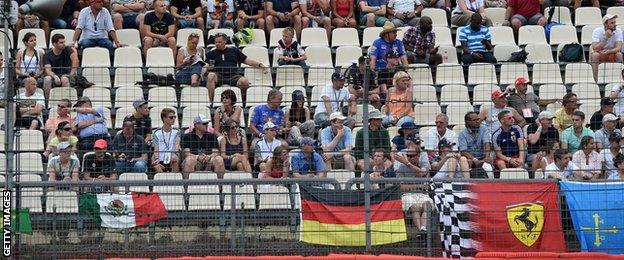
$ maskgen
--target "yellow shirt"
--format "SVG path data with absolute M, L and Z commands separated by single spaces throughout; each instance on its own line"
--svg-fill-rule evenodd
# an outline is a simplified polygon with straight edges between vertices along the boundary
M 572 124 L 571 114 L 566 113 L 564 108 L 559 108 L 555 113 L 555 118 L 553 122 L 555 128 L 557 128 L 560 132 L 567 128 L 571 126 Z

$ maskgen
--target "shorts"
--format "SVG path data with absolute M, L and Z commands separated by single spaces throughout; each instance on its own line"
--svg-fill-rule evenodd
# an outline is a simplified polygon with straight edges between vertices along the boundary
M 616 62 L 616 57 L 617 59 L 616 53 L 611 53 L 607 54 L 601 53 L 599 56 L 599 61 L 602 62 Z
M 388 19 L 384 16 L 376 15 L 375 18 L 375 26 L 380 27 L 382 27 Z M 367 21 L 366 15 L 362 15 L 360 18 L 359 23 L 360 21 L 360 25 L 366 25 L 366 21 Z
M 236 86 L 239 79 L 243 77 L 244 76 L 240 75 L 237 74 L 229 78 L 224 78 L 220 76 L 222 75 L 218 75 L 217 86 L 218 87 L 223 85 Z
M 526 24 L 533 25 L 537 25 L 539 20 L 542 18 L 544 18 L 544 15 L 540 13 L 537 13 L 531 17 L 527 19 L 527 18 L 521 15 L 517 14 L 512 16 L 510 20 L 517 19 L 521 21 L 522 25 L 528 25 Z
M 228 159 L 224 159 L 224 163 L 225 169 L 230 171 L 234 171 L 237 169 L 233 169 L 232 166 L 233 166 L 232 163 L 232 159 L 230 158 L 226 158 Z
M 333 170 L 334 169 L 343 169 L 345 168 L 345 164 L 343 155 L 341 154 L 337 155 L 335 155 L 331 157 L 330 162 Z
M 197 20 L 193 19 L 190 21 L 188 21 L 184 19 L 179 19 L 178 22 L 178 29 L 189 28 L 196 28 L 196 21 Z
M 281 28 L 292 27 L 292 20 L 286 21 L 281 21 L 276 15 L 274 18 L 274 22 L 275 28 Z
M 252 28 L 256 28 L 256 24 L 255 20 L 252 20 L 248 19 L 244 21 L 243 26 L 245 28 L 251 27 Z M 234 24 L 237 24 L 239 19 L 235 19 L 234 22 Z
M 425 56 L 424 58 L 420 58 L 414 53 L 410 52 L 408 53 L 413 54 L 413 62 L 411 63 L 420 63 L 429 64 L 430 57 L 430 53 L 427 51 L 425 51 Z
M 210 171 L 212 170 L 212 166 L 209 159 L 208 161 L 204 163 L 197 161 L 197 162 L 194 168 L 195 168 L 195 171 Z M 184 161 L 183 160 L 182 165 L 184 165 Z
M 122 26 L 124 29 L 138 29 L 139 26 L 138 25 L 136 21 L 137 19 L 137 15 L 128 15 L 124 16 L 121 17 L 123 17 L 123 21 Z
M 494 166 L 498 165 L 499 162 L 504 162 L 506 167 L 509 168 L 515 168 L 508 162 L 506 162 L 499 158 L 496 158 L 494 161 Z M 509 158 L 517 159 L 520 157 L 518 156 L 512 156 Z
M 25 116 L 23 117 L 19 116 L 21 117 L 16 117 L 15 122 L 15 127 L 21 127 L 28 128 L 30 127 L 33 120 L 37 121 L 39 126 L 41 127 L 42 125 L 40 121 L 37 117 L 31 117 Z
M 406 193 L 401 196 L 402 204 L 402 208 L 405 213 L 409 212 L 410 207 L 414 206 L 415 205 L 420 205 L 426 203 L 433 204 L 433 202 L 431 198 L 427 195 L 423 193 Z

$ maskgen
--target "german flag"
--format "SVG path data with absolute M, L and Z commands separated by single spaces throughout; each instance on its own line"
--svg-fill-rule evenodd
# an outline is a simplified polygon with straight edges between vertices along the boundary
M 365 221 L 364 190 L 331 190 L 316 188 L 305 185 L 299 185 L 301 197 L 301 241 L 313 244 L 340 246 L 366 246 L 365 234 L 366 230 Z M 402 208 L 401 195 L 398 184 L 397 185 L 371 191 L 370 199 L 371 207 L 371 231 L 372 245 L 380 245 L 399 242 L 407 240 L 406 228 Z

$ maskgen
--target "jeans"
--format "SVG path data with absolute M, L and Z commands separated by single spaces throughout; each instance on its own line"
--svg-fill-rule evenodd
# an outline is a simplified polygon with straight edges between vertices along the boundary
M 80 40 L 79 44 L 84 50 L 84 48 L 95 47 L 100 47 L 107 48 L 112 54 L 114 51 L 114 49 L 112 41 L 107 38 L 92 38 L 88 39 L 84 39 Z
M 188 21 L 184 19 L 179 19 L 178 24 L 178 29 L 189 28 L 197 28 L 195 19 Z M 202 29 L 204 28 L 199 28 Z
M 497 61 L 492 52 L 477 52 L 483 55 L 483 59 L 481 60 L 476 59 L 474 56 L 468 53 L 467 54 L 463 54 L 461 58 L 463 64 L 465 65 L 469 65 L 473 63 L 479 62 L 492 63 L 497 63 Z
M 50 21 L 50 26 L 51 28 L 60 29 L 67 29 L 68 27 L 68 23 L 64 19 L 58 18 Z
M 127 172 L 141 172 L 143 173 L 147 171 L 147 162 L 143 160 L 138 160 L 133 163 L 120 161 L 116 161 L 115 164 L 115 168 L 116 168 L 118 172 L 122 173 Z

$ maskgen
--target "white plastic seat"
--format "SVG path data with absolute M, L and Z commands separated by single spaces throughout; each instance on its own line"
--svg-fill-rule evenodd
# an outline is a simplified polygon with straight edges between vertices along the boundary
M 270 48 L 279 46 L 278 45 L 278 41 L 283 38 L 283 29 L 285 28 L 274 28 L 270 33 L 269 46 Z M 297 35 L 295 31 L 295 33 L 294 38 L 297 39 Z
M 539 95 L 540 99 L 561 99 L 566 93 L 566 88 L 564 85 L 554 84 L 544 84 L 546 85 L 541 85 L 539 88 Z
M 529 44 L 525 47 L 525 51 L 528 53 L 526 61 L 526 63 L 549 63 L 554 61 L 550 45 L 543 43 L 541 44 Z
M 115 75 L 113 87 L 117 88 L 120 87 L 135 86 L 139 82 L 143 81 L 142 70 L 138 67 L 132 68 L 115 68 Z
M 247 93 L 246 95 L 247 99 L 245 105 L 247 107 L 255 106 L 260 105 L 266 103 L 267 99 L 267 94 L 272 89 L 269 87 L 252 87 L 247 89 Z M 285 95 L 284 98 L 286 97 Z
M 457 84 L 465 84 L 464 79 L 464 75 L 462 66 L 457 64 L 441 64 L 437 66 L 436 81 L 436 85 Z
M 45 35 L 44 30 L 39 28 L 24 28 L 18 31 L 17 44 L 17 48 L 15 49 L 21 49 L 25 46 L 22 40 L 25 34 L 29 32 L 34 33 L 36 37 L 37 41 L 37 43 L 36 47 L 44 49 L 47 49 L 47 43 Z
M 220 193 L 218 185 L 188 185 L 189 203 L 188 210 L 221 210 L 220 201 Z M 192 173 L 188 176 L 190 180 L 207 179 L 216 179 L 216 175 L 213 173 Z
M 514 39 L 513 29 L 511 27 L 505 26 L 492 26 L 494 27 L 490 27 L 490 32 L 492 36 L 492 40 L 491 41 L 492 45 L 496 46 L 501 44 L 510 45 L 516 45 L 516 43 Z
M 257 46 L 248 46 L 244 48 L 243 47 L 242 51 L 247 57 L 251 59 L 259 62 L 265 65 L 270 65 L 268 51 L 265 47 Z M 241 64 L 242 67 L 247 67 L 249 66 L 245 64 Z
M 378 38 L 379 38 L 379 33 L 384 29 L 381 27 L 366 27 L 363 32 L 362 48 L 363 47 L 367 47 L 371 46 L 374 41 Z
M 554 26 L 551 28 L 550 41 L 550 45 L 556 45 L 568 43 L 578 43 L 577 32 L 575 27 L 571 25 L 557 25 L 559 26 Z
M 265 31 L 262 29 L 253 29 L 253 38 L 251 43 L 246 45 L 245 44 L 241 44 L 241 46 L 256 46 L 267 47 L 267 40 L 265 35 Z
M 554 114 L 558 109 L 562 108 L 562 107 L 561 103 L 557 103 L 559 102 L 556 103 L 552 103 L 547 105 L 546 107 L 546 111 L 549 111 Z
M 569 25 L 573 25 L 571 17 L 571 13 L 569 8 L 567 7 L 562 7 L 557 6 L 553 7 L 549 7 L 545 8 L 544 13 L 545 16 L 547 17 L 551 8 L 555 8 L 554 13 L 553 11 L 552 21 L 555 21 L 561 24 Z
M 358 104 L 356 108 L 356 114 L 357 115 L 353 116 L 353 120 L 358 124 L 362 123 L 363 121 L 364 110 L 364 106 L 360 104 Z M 369 105 L 368 105 L 368 110 L 369 112 L 376 108 L 373 107 L 375 106 Z
M 158 75 L 162 75 L 173 74 L 175 73 L 174 69 L 175 65 L 172 50 L 166 47 L 153 47 L 148 49 L 146 57 L 146 67 L 148 67 L 148 71 Z
M 591 103 L 600 103 L 601 96 L 600 94 L 600 90 L 598 85 L 593 83 L 579 83 L 572 86 L 572 92 L 577 94 L 579 97 L 579 102 L 584 104 Z M 591 115 L 596 111 L 592 111 L 589 115 Z
M 281 86 L 305 86 L 304 72 L 302 67 L 295 65 L 285 65 L 277 68 L 276 71 L 276 86 L 280 87 Z
M 83 69 L 82 74 L 89 82 L 94 83 L 94 86 L 99 87 L 110 88 L 111 86 L 111 82 L 110 71 L 108 67 L 87 67 Z
M 140 48 L 142 47 L 142 42 L 141 38 L 140 33 L 137 29 L 119 29 L 114 31 L 116 32 L 118 38 L 121 43 L 127 46 L 130 46 Z
M 308 69 L 308 78 L 307 85 L 310 86 L 324 85 L 328 84 L 332 82 L 331 77 L 334 71 L 334 68 L 314 68 L 314 67 Z M 351 46 L 349 46 L 342 46 L 338 48 L 349 47 Z
M 464 117 L 467 111 L 474 111 L 474 107 L 468 102 L 454 102 L 456 103 L 452 103 L 447 107 L 446 112 L 446 114 L 449 118 L 449 125 L 453 125 L 464 124 Z
M 595 82 L 590 64 L 584 63 L 570 63 L 565 66 L 565 84 L 586 83 L 595 83 Z
M 184 187 L 180 185 L 169 185 L 163 186 L 159 185 L 157 186 L 153 186 L 153 192 L 158 193 L 165 207 L 168 211 L 174 210 L 178 210 L 183 211 L 187 208 L 185 207 L 184 194 Z M 183 178 L 181 173 L 157 173 L 153 176 L 155 181 L 160 180 L 182 180 Z
M 447 56 L 447 60 L 445 62 L 443 59 L 443 64 L 459 64 L 459 58 L 458 60 L 457 50 L 454 46 L 450 45 L 440 45 L 439 48 L 439 52 L 444 58 L 445 54 Z
M 71 41 L 75 32 L 75 30 L 71 29 L 55 29 L 51 31 L 49 35 L 50 35 L 48 44 L 49 48 L 52 48 L 52 37 L 57 34 L 60 34 L 64 36 L 65 38 L 65 45 L 68 46 L 73 46 L 73 44 Z M 40 39 L 38 38 L 37 40 L 39 41 Z
M 48 107 L 56 106 L 61 99 L 69 99 L 72 103 L 72 104 L 76 102 L 77 100 L 77 92 L 75 88 L 71 87 L 55 87 L 51 89 L 50 88 L 50 92 L 48 100 Z
M 503 169 L 500 174 L 500 179 L 529 179 L 529 174 L 527 170 L 523 168 L 506 168 L 508 169 Z
M 16 151 L 37 152 L 44 152 L 44 144 L 43 135 L 42 131 L 38 130 L 20 130 L 19 136 L 15 135 L 15 147 Z
M 353 28 L 336 28 L 332 30 L 331 45 L 332 47 L 345 46 L 360 46 L 359 39 L 359 37 L 357 29 Z
M 7 157 L 6 159 L 6 154 L 2 153 L 0 153 L 0 171 L 4 172 L 6 169 L 6 163 Z M 4 177 L 4 175 L 0 175 L 0 176 Z
M 168 108 L 176 111 L 178 110 L 174 107 L 166 106 L 157 106 L 151 108 L 149 114 L 150 117 L 152 122 L 152 128 L 160 128 L 164 125 L 160 117 L 160 114 L 164 108 Z M 173 127 L 176 128 L 179 126 L 179 119 L 176 117 Z M 205 115 L 208 116 L 210 115 Z
M 412 87 L 413 91 L 413 100 L 416 101 L 424 103 L 436 103 L 437 105 L 437 98 L 436 89 L 434 86 L 428 85 L 415 85 Z
M 537 44 L 547 44 L 544 29 L 543 27 L 535 25 L 526 25 L 521 27 L 520 28 L 518 34 L 519 34 L 518 39 L 518 45 Z
M 224 175 L 224 179 L 240 180 L 249 179 L 253 179 L 253 177 L 251 173 L 247 172 L 228 172 L 228 173 Z
M 180 103 L 180 107 L 195 106 L 209 106 L 210 102 L 205 98 L 208 96 L 208 92 L 207 88 L 203 87 L 186 87 L 181 89 Z
M 9 30 L 7 33 L 9 37 L 9 44 L 10 42 L 9 48 L 11 48 L 11 46 L 14 46 L 14 33 L 12 29 L 9 29 Z M 4 50 L 4 47 L 6 43 L 6 38 L 5 40 L 6 35 L 4 33 L 0 33 L 0 46 L 1 50 Z M 3 54 L 6 56 L 3 58 L 7 58 L 8 57 L 7 54 Z M 4 28 L 0 29 L 0 30 L 4 31 Z M 20 40 L 21 42 L 21 37 Z M 23 43 L 22 44 L 23 46 Z
M 339 182 L 342 189 L 344 189 L 346 185 L 347 182 L 351 179 L 355 178 L 355 173 L 353 172 L 333 171 L 329 171 L 327 174 L 327 178 L 331 178 L 334 179 Z
M 255 204 L 255 196 L 254 192 L 253 185 L 235 185 L 234 201 L 235 207 L 233 208 L 240 209 L 255 210 L 256 205 Z M 232 185 L 223 185 L 222 188 L 224 196 L 224 210 L 228 210 L 232 209 L 232 196 L 231 191 Z M 227 176 L 228 174 L 224 175 Z
M 99 106 L 105 107 L 108 108 L 112 107 L 111 98 L 111 94 L 110 89 L 101 87 L 90 87 L 83 90 L 83 96 L 88 97 L 89 97 L 94 107 Z
M 223 91 L 230 89 L 230 90 L 234 91 L 236 97 L 238 102 L 242 103 L 242 94 L 240 88 L 239 88 L 235 86 L 220 86 L 222 87 L 216 87 L 214 95 L 215 99 L 212 103 L 213 103 L 213 107 L 218 107 L 222 105 L 220 98 Z
M 331 50 L 329 47 L 320 45 L 311 45 L 305 49 L 307 56 L 306 65 L 312 67 L 333 67 L 331 52 Z
M 164 106 L 177 107 L 178 103 L 176 97 L 176 90 L 172 87 L 156 87 L 149 89 L 148 95 L 149 107 L 158 106 Z
M 483 85 L 478 85 L 473 88 L 473 103 L 475 106 L 478 105 L 484 105 L 491 104 L 491 93 L 496 90 L 500 90 L 500 86 L 493 84 L 481 84 Z
M 425 103 L 421 104 L 416 104 L 414 110 L 418 111 L 415 115 L 415 120 L 414 122 L 418 125 L 432 125 L 436 124 L 434 123 L 436 115 L 440 114 L 441 110 L 440 106 L 436 103 Z
M 584 45 L 591 45 L 591 44 L 593 41 L 593 31 L 597 28 L 603 26 L 601 25 L 586 25 L 582 27 L 581 32 L 581 39 L 580 43 Z
M 206 106 L 202 106 L 192 105 L 193 106 L 188 106 L 183 109 L 182 116 L 182 126 L 185 127 L 189 126 L 193 124 L 193 120 L 197 115 L 202 114 L 206 116 L 210 115 L 211 113 L 210 109 Z
M 616 82 L 620 82 L 621 80 L 621 72 L 624 68 L 624 65 L 620 63 L 601 63 L 599 64 L 598 73 L 598 84 L 602 84 Z
M 410 64 L 407 69 L 408 74 L 409 74 L 412 79 L 412 83 L 413 82 L 420 84 L 433 84 L 433 79 L 429 66 L 426 64 Z
M 347 66 L 351 65 L 353 62 L 357 62 L 358 58 L 363 55 L 362 54 L 362 49 L 358 46 L 341 46 L 336 49 L 336 56 L 335 60 L 336 66 L 340 66 L 341 67 L 346 65 Z
M 122 181 L 147 181 L 148 177 L 146 173 L 131 172 L 127 172 L 120 175 L 119 176 L 119 180 Z M 150 192 L 149 187 L 150 186 L 129 186 L 127 190 L 126 187 L 122 185 L 121 184 L 119 188 L 120 192 L 127 192 L 125 193 L 134 192 Z
M 115 103 L 115 107 L 132 107 L 133 105 L 132 103 L 136 100 L 140 98 L 143 98 L 143 92 L 141 88 L 133 85 L 134 86 L 127 86 L 119 87 L 116 91 Z
M 125 47 L 115 48 L 114 58 L 114 62 L 113 66 L 117 68 L 120 67 L 135 67 L 139 68 L 143 66 L 142 56 L 141 49 L 134 47 L 129 47 Z
M 42 162 L 42 158 L 41 154 L 34 152 L 28 152 L 24 153 L 20 153 L 15 155 L 14 167 L 17 171 L 16 174 L 43 174 L 45 173 Z
M 575 20 L 574 22 L 575 26 L 582 26 L 592 24 L 597 25 L 601 25 L 602 23 L 602 17 L 600 8 L 596 7 L 580 7 L 575 10 Z
M 20 190 L 21 205 L 19 206 L 22 208 L 28 208 L 30 213 L 39 213 L 43 212 L 42 201 L 43 192 L 43 188 L 39 187 L 21 187 Z M 41 175 L 35 174 L 21 174 L 12 177 L 14 181 L 23 182 L 41 182 L 42 180 Z M 2 183 L 6 182 L 4 181 L 4 175 L 0 175 L 2 178 Z M 15 190 L 13 194 L 15 198 Z
M 492 7 L 488 7 L 490 8 L 485 8 L 485 14 L 492 22 L 492 24 L 497 26 L 502 24 L 505 20 L 505 16 L 506 8 Z
M 433 23 L 431 24 L 434 26 L 449 27 L 449 25 L 447 19 L 446 13 L 444 10 L 436 8 L 424 8 L 421 13 L 421 17 L 423 16 L 427 16 L 431 18 Z
M 131 107 L 120 107 L 116 109 L 116 116 L 114 126 L 115 129 L 121 129 L 123 125 L 123 121 L 125 118 L 126 117 L 133 114 L 136 110 L 134 107 L 130 106 Z
M 270 72 L 265 71 L 264 69 L 248 67 L 244 69 L 244 77 L 248 79 L 250 83 L 250 86 L 272 86 L 273 84 L 273 80 Z
M 622 6 L 612 6 L 607 8 L 606 13 L 609 14 L 617 15 L 616 22 L 616 24 L 624 24 L 624 7 Z
M 522 76 L 527 79 L 529 79 L 528 69 L 526 63 L 517 63 L 502 63 L 500 70 L 500 84 L 514 84 L 516 79 L 520 76 Z
M 51 191 L 47 193 L 46 202 L 46 213 L 78 213 L 78 199 L 77 195 L 75 191 L 61 191 L 55 190 L 57 191 Z
M 111 66 L 110 58 L 110 54 L 108 49 L 100 47 L 91 47 L 89 48 L 85 48 L 82 53 L 81 66 L 84 67 L 107 67 Z
M 437 27 L 433 27 L 432 31 L 433 31 L 436 37 L 436 41 L 435 42 L 436 46 L 445 45 L 453 45 L 452 37 L 450 28 L 446 27 L 442 27 L 436 26 Z
M 290 197 L 288 188 L 282 186 L 272 185 L 258 185 L 259 205 L 259 210 L 276 209 L 290 209 L 291 207 Z
M 446 85 L 441 88 L 441 92 L 440 103 L 442 105 L 448 105 L 454 103 L 466 103 L 470 104 L 470 100 L 468 90 L 465 85 Z
M 498 82 L 494 65 L 489 63 L 474 63 L 469 66 L 468 80 L 468 84 L 472 85 L 475 84 L 497 84 Z
M 540 63 L 538 64 L 534 64 L 533 69 L 533 77 L 532 82 L 535 84 L 562 84 L 563 82 L 560 69 L 558 64 L 554 63 Z
M 598 112 L 601 108 L 600 103 L 600 99 L 587 99 L 583 98 L 582 100 L 582 104 L 580 105 L 578 109 L 583 112 L 586 116 L 586 117 L 585 121 L 586 123 L 590 121 L 590 118 L 587 118 L 587 115 L 593 115 L 597 110 Z
M 199 35 L 199 40 L 198 47 L 202 47 L 201 48 L 205 47 L 204 39 L 203 30 L 195 28 L 182 28 L 184 29 L 179 29 L 177 32 L 176 43 L 178 47 L 180 47 L 187 46 L 188 38 L 192 33 L 195 33 Z

